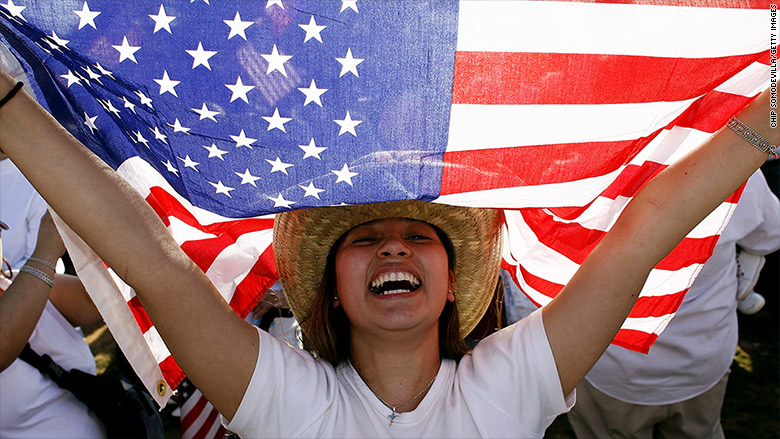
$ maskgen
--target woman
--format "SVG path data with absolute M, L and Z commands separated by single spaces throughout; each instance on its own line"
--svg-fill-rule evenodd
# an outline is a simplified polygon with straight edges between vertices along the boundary
M 435 406 L 438 416 L 420 420 L 422 427 L 415 435 L 517 435 L 540 436 L 555 413 L 566 410 L 565 399 L 606 348 L 630 310 L 650 270 L 710 211 L 729 195 L 763 163 L 768 156 L 729 130 L 722 130 L 704 146 L 658 175 L 637 195 L 558 297 L 527 324 L 532 331 L 500 331 L 491 344 L 500 348 L 483 352 L 478 358 L 498 358 L 513 338 L 532 345 L 529 351 L 543 354 L 556 388 L 549 388 L 550 377 L 535 385 L 534 397 L 544 397 L 530 416 L 515 412 L 521 425 L 501 423 L 506 417 L 481 419 L 491 413 L 480 408 L 523 397 L 524 388 L 502 387 L 499 398 L 447 407 L 447 398 L 429 402 L 424 395 L 435 385 L 442 367 L 438 328 L 439 311 L 451 300 L 460 305 L 463 271 L 447 269 L 445 241 L 430 225 L 402 219 L 413 215 L 408 207 L 351 230 L 335 250 L 335 283 L 338 296 L 331 304 L 343 309 L 349 324 L 349 363 L 336 370 L 300 351 L 281 349 L 235 315 L 203 274 L 181 251 L 148 205 L 121 179 L 84 148 L 21 92 L 0 109 L 0 149 L 6 152 L 54 209 L 127 282 L 133 286 L 178 363 L 227 420 L 259 416 L 256 426 L 243 422 L 239 433 L 244 436 L 337 435 L 411 435 L 410 430 L 400 428 L 405 415 L 423 404 Z M 398 312 L 383 307 L 394 298 L 374 298 L 368 280 L 387 256 L 410 258 L 401 271 L 410 283 L 421 282 L 416 294 L 400 293 L 397 298 Z M 339 374 L 352 367 L 379 401 L 391 409 L 364 420 L 344 396 L 348 392 Z M 246 390 L 265 378 L 261 390 L 283 400 L 296 401 L 300 410 L 293 422 L 275 416 L 271 402 L 256 408 L 271 415 L 245 410 L 259 396 Z M 737 117 L 775 145 L 779 140 L 777 131 L 767 128 L 769 95 L 767 91 Z M 474 365 L 471 383 L 486 383 L 503 375 Z M 291 305 L 301 314 L 296 296 L 308 297 L 313 291 L 289 291 L 296 275 L 283 277 Z M 6 96 L 15 84 L 4 74 L 0 80 L 0 96 Z M 268 354 L 286 367 L 257 362 Z M 537 358 L 512 357 L 511 364 L 533 363 Z M 312 389 L 293 385 L 300 379 L 320 384 Z M 287 374 L 286 365 L 301 364 L 304 371 Z M 325 260 L 299 255 L 317 266 L 325 266 Z M 295 240 L 280 226 L 276 236 Z M 486 235 L 473 234 L 471 240 L 483 239 Z M 277 263 L 284 274 L 286 260 Z M 490 289 L 498 278 L 488 278 Z M 322 411 L 306 411 L 312 405 Z M 368 238 L 358 236 L 369 229 Z

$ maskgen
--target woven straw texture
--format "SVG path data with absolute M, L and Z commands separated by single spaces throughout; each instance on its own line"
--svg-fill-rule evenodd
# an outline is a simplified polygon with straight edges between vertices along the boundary
M 409 200 L 392 202 L 347 206 L 302 209 L 276 215 L 273 242 L 276 264 L 286 297 L 296 319 L 302 322 L 313 305 L 315 296 L 324 273 L 327 256 L 331 248 L 344 233 L 356 226 L 366 222 L 384 218 L 406 218 L 424 221 L 439 227 L 447 234 L 455 250 L 455 301 L 459 315 L 461 335 L 465 338 L 477 324 L 486 311 L 495 288 L 500 268 L 501 254 L 501 216 L 498 210 L 457 207 L 420 201 Z M 307 332 L 312 329 L 304 323 L 301 328 Z

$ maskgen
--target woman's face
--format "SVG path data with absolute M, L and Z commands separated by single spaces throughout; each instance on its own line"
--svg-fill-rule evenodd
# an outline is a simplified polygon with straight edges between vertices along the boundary
M 438 320 L 446 302 L 455 300 L 453 294 L 449 292 L 453 277 L 449 269 L 446 249 L 432 226 L 425 222 L 400 218 L 389 218 L 362 224 L 347 233 L 337 251 L 335 263 L 337 295 L 335 306 L 343 307 L 353 331 L 437 331 Z

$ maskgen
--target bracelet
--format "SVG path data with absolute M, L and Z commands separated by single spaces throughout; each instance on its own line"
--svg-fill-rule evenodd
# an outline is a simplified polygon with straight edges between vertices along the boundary
M 13 98 L 24 85 L 21 81 L 20 81 L 15 84 L 15 86 L 1 99 L 0 100 L 0 108 Z
M 56 271 L 56 266 L 55 264 L 50 262 L 43 259 L 38 258 L 34 257 L 30 257 L 29 259 L 28 257 L 28 262 L 35 262 L 50 268 Z
M 50 287 L 54 287 L 54 282 L 51 276 L 44 272 L 36 268 L 32 267 L 28 265 L 23 265 L 19 272 L 30 274 L 46 283 Z
M 777 145 L 774 145 L 769 141 L 764 138 L 751 128 L 733 116 L 732 116 L 727 125 L 730 129 L 749 143 L 757 148 L 761 151 L 777 157 L 776 152 Z

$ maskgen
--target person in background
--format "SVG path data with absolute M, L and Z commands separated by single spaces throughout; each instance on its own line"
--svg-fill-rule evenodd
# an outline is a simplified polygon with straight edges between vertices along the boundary
M 720 237 L 711 257 L 704 266 L 685 297 L 674 317 L 646 355 L 611 345 L 577 388 L 578 401 L 567 416 L 578 438 L 624 437 L 629 438 L 724 438 L 720 417 L 729 371 L 738 342 L 737 313 L 738 299 L 749 296 L 760 269 L 756 263 L 750 262 L 751 270 L 743 267 L 738 271 L 737 256 L 753 261 L 780 248 L 780 203 L 770 190 L 762 173 L 758 171 L 749 179 L 733 215 Z

